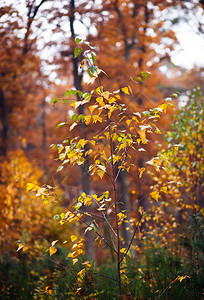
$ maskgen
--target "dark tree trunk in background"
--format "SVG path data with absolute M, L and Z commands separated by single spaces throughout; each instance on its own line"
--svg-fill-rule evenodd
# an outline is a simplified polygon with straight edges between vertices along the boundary
M 1 155 L 5 156 L 7 153 L 7 147 L 8 129 L 8 114 L 7 110 L 6 101 L 4 95 L 4 93 L 1 87 L 0 88 L 0 105 L 1 123 L 1 130 L 2 142 L 2 146 L 0 148 L 0 155 Z
M 85 192 L 86 194 L 90 194 L 90 187 L 89 166 L 89 157 L 87 156 L 86 155 L 84 165 L 82 165 L 81 170 L 82 173 L 81 178 L 81 184 L 82 192 Z M 74 81 L 74 85 L 77 90 L 82 90 L 82 74 L 79 74 L 79 65 L 80 61 L 79 61 L 78 57 L 74 58 L 74 54 L 73 52 L 72 57 L 73 75 Z M 95 255 L 94 246 L 94 232 L 92 231 L 88 231 L 85 235 L 85 247 L 86 255 L 87 255 L 89 259 L 94 259 Z M 75 38 L 76 38 L 74 26 L 75 16 L 75 0 L 70 0 L 70 15 L 69 19 L 71 34 L 71 38 L 73 43 L 75 42 Z M 85 124 L 81 123 L 80 128 L 81 133 L 86 139 L 86 128 Z M 81 104 L 78 109 L 78 113 L 80 114 L 84 114 L 84 108 Z M 89 217 L 85 215 L 85 222 L 89 225 L 91 221 Z M 85 207 L 85 212 L 90 212 L 91 208 L 90 206 L 89 207 Z M 86 145 L 84 150 L 84 154 L 88 149 L 88 145 Z M 79 101 L 81 100 L 77 93 L 77 100 Z

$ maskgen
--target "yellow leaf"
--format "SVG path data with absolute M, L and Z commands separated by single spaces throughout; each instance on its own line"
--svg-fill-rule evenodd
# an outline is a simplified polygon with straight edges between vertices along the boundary
M 138 117 L 133 116 L 132 119 L 138 123 L 139 123 L 138 119 L 136 118 Z
M 109 108 L 108 117 L 110 119 L 112 112 L 117 108 L 114 106 L 112 106 Z
M 167 103 L 163 103 L 163 104 L 158 106 L 158 108 L 162 109 L 164 112 L 165 113 L 166 113 L 166 109 L 168 105 Z
M 103 106 L 104 108 L 105 104 L 103 100 L 103 97 L 100 97 L 96 98 L 96 100 L 102 108 Z
M 81 145 L 79 146 L 84 147 L 87 143 L 87 141 L 85 139 L 81 139 L 79 140 L 77 145 Z
M 48 292 L 50 296 L 51 295 L 53 294 L 52 288 L 51 290 L 51 286 L 46 286 L 45 288 L 45 292 Z
M 121 253 L 125 253 L 126 252 L 126 248 L 121 248 L 120 251 Z
M 23 246 L 23 252 L 24 252 L 30 248 L 26 246 Z
M 97 121 L 101 123 L 102 123 L 102 118 L 98 116 L 93 116 L 93 120 L 95 124 Z
M 100 96 L 103 92 L 103 86 L 99 86 L 96 90 L 96 91 Z
M 98 244 L 98 248 L 100 249 L 101 248 L 102 240 L 100 240 Z
M 150 193 L 150 196 L 158 202 L 159 194 L 159 192 L 157 191 L 152 191 L 154 192 Z
M 139 171 L 139 178 L 141 178 L 143 173 L 145 170 L 145 168 L 140 168 Z
M 131 87 L 128 85 L 129 90 L 132 95 L 133 93 Z
M 68 253 L 67 257 L 70 258 L 68 257 L 73 257 L 76 252 L 75 250 L 73 253 Z
M 77 260 L 79 259 L 75 258 L 72 260 L 73 264 L 73 265 L 79 261 Z
M 90 155 L 93 151 L 94 150 L 90 149 L 89 150 L 85 152 L 85 156 Z
M 121 89 L 125 94 L 130 95 L 128 87 L 125 87 Z
M 55 247 L 51 246 L 49 249 L 50 256 L 51 256 L 58 251 L 57 250 Z
M 167 191 L 167 187 L 162 187 L 161 186 L 160 191 L 166 193 Z
M 85 212 L 84 214 L 91 217 L 91 215 L 89 213 Z
M 115 102 L 117 100 L 113 97 L 111 97 L 108 99 L 108 103 L 111 104 Z
M 91 116 L 89 115 L 88 115 L 84 117 L 85 123 L 87 125 L 89 125 L 91 120 Z
M 75 105 L 77 101 L 72 101 L 70 105 L 71 107 L 75 107 Z
M 85 268 L 83 269 L 77 273 L 77 276 L 80 276 L 85 273 L 86 269 Z
M 89 143 L 93 145 L 94 147 L 96 143 L 96 141 L 92 140 L 89 140 Z
M 102 92 L 104 93 L 102 94 L 105 99 L 108 100 L 109 98 L 109 92 L 107 90 L 106 92 Z
M 70 240 L 71 238 L 72 243 L 77 240 L 77 236 L 75 235 L 71 235 Z
M 27 191 L 31 191 L 29 190 L 33 191 L 37 190 L 39 187 L 36 185 L 32 183 L 27 183 Z
M 172 283 L 176 281 L 177 280 L 179 280 L 181 283 L 184 279 L 189 278 L 191 278 L 187 275 L 183 275 L 185 276 L 178 276 Z
M 86 60 L 82 60 L 80 64 L 80 68 L 83 68 L 85 61 Z
M 143 144 L 147 144 L 146 137 L 146 130 L 144 129 L 142 130 L 138 130 L 138 132 L 142 141 Z
M 126 121 L 127 125 L 129 126 L 131 122 L 131 120 L 129 119 L 127 120 Z
M 99 106 L 97 105 L 93 105 L 89 106 L 89 109 L 91 113 L 92 114 L 94 110 Z
M 18 249 L 15 251 L 18 252 L 19 251 L 24 247 L 23 244 L 19 244 Z
M 98 168 L 97 173 L 101 179 L 103 178 L 105 171 L 104 171 L 100 169 L 99 170 Z
M 160 132 L 159 128 L 156 127 L 155 133 L 161 134 L 161 130 Z

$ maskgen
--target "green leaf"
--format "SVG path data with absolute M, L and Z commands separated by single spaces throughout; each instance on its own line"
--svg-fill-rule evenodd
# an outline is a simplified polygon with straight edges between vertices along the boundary
M 71 118 L 73 122 L 74 121 L 77 119 L 77 115 L 75 113 L 74 116 L 73 114 Z
M 75 210 L 77 211 L 82 205 L 81 201 L 80 203 L 79 201 L 74 207 Z
M 55 144 L 51 144 L 50 147 L 52 149 L 53 149 L 57 146 Z
M 88 70 L 90 70 L 90 71 L 92 75 L 91 77 L 93 77 L 93 76 L 96 71 L 98 67 L 96 66 L 90 66 Z
M 91 100 L 91 94 L 90 93 L 86 93 L 84 94 L 83 95 L 83 99 L 89 101 Z
M 80 98 L 81 97 L 83 96 L 83 92 L 79 90 L 69 90 L 65 92 L 65 96 L 71 96 L 69 95 L 76 96 L 74 95 L 78 94 Z
M 53 98 L 51 101 L 52 104 L 53 102 L 53 106 L 54 108 L 55 104 L 57 104 L 59 99 L 62 97 L 57 97 L 59 98 Z
M 68 122 L 63 122 L 59 124 L 55 127 L 58 128 L 66 124 L 68 124 Z
M 64 104 L 68 102 L 68 99 L 63 99 L 62 102 Z
M 76 44 L 78 45 L 82 40 L 83 39 L 77 38 L 76 39 Z
M 94 64 L 96 64 L 96 55 L 92 53 L 91 52 L 92 59 Z
M 144 78 L 149 79 L 148 73 L 146 72 L 141 72 L 141 74 Z M 151 73 L 150 72 L 150 74 L 151 74 Z
M 82 49 L 80 48 L 75 48 L 74 53 L 74 58 L 78 57 L 78 56 L 82 51 Z
M 143 81 L 141 77 L 136 77 L 137 81 L 141 82 L 142 84 L 143 82 Z

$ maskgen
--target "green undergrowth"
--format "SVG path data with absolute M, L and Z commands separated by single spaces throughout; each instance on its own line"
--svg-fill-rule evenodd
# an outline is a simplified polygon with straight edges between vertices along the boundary
M 28 258 L 25 253 L 16 258 L 5 255 L 0 258 L 0 280 L 1 286 L 0 299 L 102 299 L 118 299 L 117 270 L 112 262 L 97 267 L 96 262 L 88 271 L 80 283 L 77 278 L 77 272 L 81 270 L 83 259 L 73 266 L 71 261 L 64 258 L 66 254 L 65 250 L 59 248 L 57 253 L 51 261 L 48 254 L 39 259 L 32 258 Z M 202 299 L 204 277 L 202 261 L 197 272 L 194 261 L 180 256 L 178 251 L 173 254 L 162 246 L 156 248 L 151 245 L 146 245 L 146 249 L 143 254 L 133 259 L 127 259 L 127 279 L 123 279 L 123 293 L 127 299 Z M 185 276 L 182 281 L 175 279 L 179 276 Z

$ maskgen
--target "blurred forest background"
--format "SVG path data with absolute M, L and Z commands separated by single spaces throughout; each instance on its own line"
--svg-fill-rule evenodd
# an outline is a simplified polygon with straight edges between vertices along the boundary
M 56 172 L 59 165 L 57 149 L 66 138 L 81 135 L 88 138 L 90 133 L 87 128 L 68 131 L 72 116 L 78 111 L 69 102 L 63 101 L 66 90 L 72 89 L 89 91 L 95 88 L 95 83 L 87 85 L 88 75 L 80 66 L 83 56 L 74 57 L 75 40 L 78 36 L 96 47 L 97 64 L 108 76 L 102 74 L 101 81 L 106 90 L 114 91 L 130 84 L 130 77 L 134 78 L 142 72 L 151 72 L 152 76 L 143 82 L 131 85 L 133 96 L 121 95 L 125 104 L 134 112 L 141 112 L 162 104 L 164 99 L 179 91 L 179 96 L 172 101 L 176 108 L 170 109 L 159 121 L 160 135 L 154 136 L 151 144 L 144 145 L 144 152 L 134 157 L 134 162 L 140 169 L 144 167 L 146 161 L 160 155 L 171 146 L 175 144 L 182 144 L 183 148 L 170 158 L 171 167 L 159 174 L 152 169 L 144 173 L 141 184 L 136 180 L 132 182 L 134 175 L 124 171 L 118 177 L 118 191 L 128 215 L 128 219 L 134 223 L 142 209 L 147 215 L 140 225 L 140 230 L 133 244 L 136 258 L 129 271 L 137 281 L 137 292 L 131 293 L 131 283 L 129 287 L 129 293 L 138 299 L 156 299 L 159 295 L 165 299 L 203 299 L 204 292 L 203 257 L 204 244 L 203 209 L 204 140 L 203 121 L 204 117 L 202 91 L 204 91 L 204 60 L 190 69 L 172 62 L 172 57 L 181 50 L 176 32 L 187 24 L 192 32 L 202 40 L 204 36 L 204 2 L 195 0 L 147 0 L 94 0 L 17 0 L 15 1 L 1 1 L 0 8 L 0 262 L 0 299 L 69 299 L 66 293 L 71 275 L 62 270 L 67 251 L 71 245 L 69 236 L 74 233 L 80 235 L 82 230 L 68 224 L 61 225 L 55 216 L 66 212 L 69 205 L 74 205 L 82 192 L 100 194 L 111 188 L 106 175 L 99 183 L 99 176 L 89 177 L 87 164 L 82 169 L 78 166 L 65 168 L 60 172 Z M 101 250 L 93 246 L 93 235 L 87 232 L 84 252 L 87 257 L 96 261 L 97 266 L 109 275 L 113 259 L 111 251 L 104 246 Z M 42 200 L 33 193 L 26 190 L 27 183 L 33 183 L 40 186 L 44 184 L 56 187 L 58 200 L 51 205 Z M 151 186 L 157 187 L 165 183 L 169 193 L 160 195 L 157 202 L 149 196 Z M 59 240 L 58 252 L 50 258 L 47 251 L 53 240 Z M 88 296 L 87 283 L 84 294 L 78 294 L 79 299 L 116 299 L 100 296 Z M 122 233 L 124 246 L 127 247 L 131 235 L 123 224 Z M 30 250 L 23 252 L 15 252 L 20 243 L 28 245 Z M 181 282 L 173 282 L 177 276 L 190 276 Z M 167 186 L 171 180 L 183 185 Z M 97 289 L 105 289 L 102 281 Z M 65 121 L 68 126 L 56 126 Z M 53 107 L 52 98 L 59 102 Z

